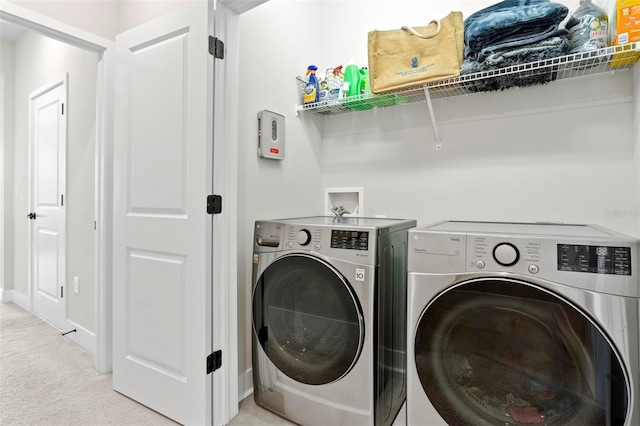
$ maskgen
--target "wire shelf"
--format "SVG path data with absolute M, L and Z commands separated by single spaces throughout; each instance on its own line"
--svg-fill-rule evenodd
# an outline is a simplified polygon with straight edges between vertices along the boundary
M 333 115 L 362 110 L 428 101 L 427 96 L 431 99 L 440 99 L 480 92 L 503 90 L 510 88 L 537 85 L 560 80 L 611 72 L 630 68 L 640 57 L 640 41 L 587 52 L 578 53 L 494 70 L 465 75 L 449 79 L 431 82 L 383 94 L 366 94 L 339 99 L 332 99 L 310 104 L 298 105 L 297 111 L 309 111 L 325 115 Z M 301 101 L 305 83 L 299 76 L 297 82 Z

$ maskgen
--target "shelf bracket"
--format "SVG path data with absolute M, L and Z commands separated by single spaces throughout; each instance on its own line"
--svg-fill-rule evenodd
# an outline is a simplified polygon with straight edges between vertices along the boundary
M 425 97 L 426 101 L 428 107 L 431 120 L 434 134 L 436 142 L 436 150 L 441 150 L 442 146 L 441 145 L 441 140 L 436 121 L 432 104 L 431 98 L 427 84 L 424 84 L 423 87 L 425 93 Z

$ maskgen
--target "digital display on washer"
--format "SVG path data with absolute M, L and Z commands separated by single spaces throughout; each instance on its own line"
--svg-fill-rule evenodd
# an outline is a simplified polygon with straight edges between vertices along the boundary
M 365 231 L 335 230 L 331 230 L 331 242 L 330 247 L 335 248 L 353 250 L 368 250 L 369 232 Z
M 564 271 L 583 272 L 601 274 L 626 275 L 631 276 L 631 249 L 627 247 L 593 246 L 587 245 L 557 244 L 558 271 Z

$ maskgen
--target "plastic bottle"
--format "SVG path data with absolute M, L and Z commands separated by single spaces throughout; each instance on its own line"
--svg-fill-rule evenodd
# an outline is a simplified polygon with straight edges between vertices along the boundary
M 369 73 L 368 68 L 364 67 L 359 70 L 360 76 L 360 81 L 359 86 L 360 94 L 370 94 L 371 92 L 369 78 Z
M 348 84 L 348 92 L 343 95 L 347 96 L 353 96 L 360 95 L 361 79 L 360 68 L 354 64 L 350 64 L 345 68 L 344 75 L 344 82 Z
M 333 100 L 341 98 L 341 91 L 342 91 L 344 75 L 343 76 L 342 70 L 343 66 L 340 65 L 331 70 L 331 74 L 326 78 L 329 82 L 328 86 L 329 94 L 329 99 Z
M 318 102 L 319 96 L 319 85 L 318 81 L 316 77 L 317 66 L 311 64 L 307 69 L 306 75 L 309 76 L 307 84 L 304 90 L 303 99 L 303 104 L 306 104 Z

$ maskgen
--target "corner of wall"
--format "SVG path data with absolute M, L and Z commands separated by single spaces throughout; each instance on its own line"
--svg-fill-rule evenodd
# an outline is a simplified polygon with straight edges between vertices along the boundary
M 245 371 L 239 375 L 238 380 L 238 401 L 241 401 L 246 398 L 250 396 L 253 392 L 253 383 L 252 368 L 250 368 Z

